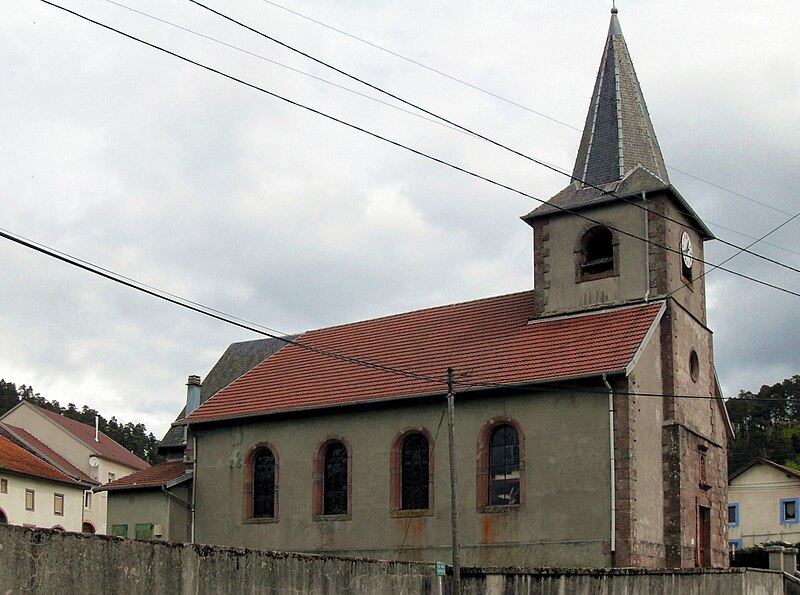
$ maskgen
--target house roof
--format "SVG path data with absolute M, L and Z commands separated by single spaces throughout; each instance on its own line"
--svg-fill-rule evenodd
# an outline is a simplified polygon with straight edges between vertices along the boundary
M 472 388 L 456 387 L 459 392 L 489 388 L 501 384 L 518 385 L 627 371 L 663 311 L 663 302 L 609 309 L 578 315 L 528 321 L 534 309 L 534 291 L 513 294 L 412 312 L 308 332 L 267 359 L 208 400 L 185 419 L 190 423 L 445 393 L 446 370 L 452 366 L 458 378 L 465 378 Z M 397 374 L 386 367 L 402 370 L 406 374 Z M 353 359 L 371 363 L 365 366 Z
M 71 485 L 77 487 L 82 487 L 81 483 L 73 479 L 4 436 L 0 436 L 0 470 L 58 483 Z
M 262 361 L 286 345 L 286 341 L 272 338 L 231 343 L 203 380 L 200 397 L 201 404 Z M 180 423 L 172 426 L 163 437 L 159 444 L 159 448 L 179 447 L 184 445 L 184 424 Z M 181 411 L 176 420 L 182 420 L 185 415 L 185 406 Z M 287 341 L 295 339 L 296 335 L 286 337 Z
M 40 413 L 86 444 L 98 456 L 137 469 L 144 469 L 148 467 L 147 463 L 131 452 L 126 449 L 103 433 L 99 431 L 97 442 L 95 438 L 95 428 L 45 409 L 28 403 Z
M 800 480 L 800 471 L 784 466 L 762 457 L 756 457 L 733 472 L 729 474 L 729 482 L 741 475 L 749 469 L 758 464 L 763 464 L 771 467 L 792 477 Z
M 141 471 L 139 471 L 98 487 L 93 491 L 109 491 L 154 488 L 164 486 L 188 474 L 186 464 L 181 460 L 179 461 L 169 461 L 157 464 Z
M 100 485 L 98 481 L 93 479 L 37 438 L 24 429 L 5 423 L 0 422 L 0 428 L 5 430 L 4 434 L 18 444 L 74 479 L 87 484 Z

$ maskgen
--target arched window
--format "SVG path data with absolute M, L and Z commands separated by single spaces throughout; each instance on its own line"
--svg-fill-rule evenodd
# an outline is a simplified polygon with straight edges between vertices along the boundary
M 7 517 L 3 510 L 1 508 L 0 510 L 0 525 L 7 524 Z
M 276 522 L 278 518 L 278 473 L 279 461 L 276 449 L 269 442 L 262 442 L 253 446 L 245 460 L 243 479 L 243 522 L 250 523 Z
M 520 458 L 519 439 L 516 431 L 511 425 L 503 424 L 495 428 L 492 432 L 489 444 L 489 493 L 488 502 L 489 506 L 504 505 L 518 505 L 520 501 Z
M 604 273 L 614 272 L 614 249 L 612 232 L 605 226 L 595 226 L 586 231 L 581 239 L 580 252 L 580 276 L 592 276 Z
M 525 505 L 525 437 L 518 422 L 508 416 L 496 416 L 485 423 L 479 432 L 477 448 L 477 507 L 479 512 L 490 513 L 499 508 L 521 507 Z
M 264 448 L 258 450 L 253 460 L 253 510 L 252 518 L 273 518 L 275 515 L 275 458 L 271 450 Z
M 401 510 L 414 510 L 427 509 L 429 505 L 429 444 L 427 438 L 421 433 L 416 432 L 406 436 L 403 442 L 401 452 Z
M 332 441 L 325 447 L 323 465 L 323 500 L 322 515 L 339 515 L 348 513 L 348 453 L 344 444 L 337 441 Z
M 95 528 L 91 522 L 87 521 L 83 521 L 82 526 L 82 533 L 93 534 L 95 533 Z

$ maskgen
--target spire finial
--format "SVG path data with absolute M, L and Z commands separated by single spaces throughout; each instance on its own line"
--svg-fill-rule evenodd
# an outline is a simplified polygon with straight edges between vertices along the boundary
M 615 4 L 615 0 L 612 0 L 612 7 L 611 12 L 612 14 L 616 14 L 618 13 L 618 9 L 617 9 Z

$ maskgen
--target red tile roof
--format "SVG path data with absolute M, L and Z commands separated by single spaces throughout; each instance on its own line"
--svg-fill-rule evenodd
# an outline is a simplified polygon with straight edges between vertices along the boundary
M 662 302 L 599 311 L 587 314 L 528 322 L 534 308 L 534 293 L 519 293 L 429 309 L 307 332 L 296 340 L 305 346 L 402 370 L 414 375 L 403 375 L 334 358 L 290 344 L 268 358 L 207 401 L 186 418 L 190 423 L 295 410 L 444 393 L 446 370 L 451 366 L 459 377 L 466 373 L 469 384 L 523 384 L 623 371 L 632 361 L 648 332 L 662 312 Z
M 127 489 L 141 489 L 146 488 L 159 487 L 185 474 L 186 472 L 186 464 L 181 460 L 179 461 L 168 461 L 154 465 L 144 470 L 126 476 L 96 488 L 95 491 L 109 491 Z
M 95 428 L 42 408 L 34 406 L 40 413 L 53 421 L 85 443 L 100 457 L 120 463 L 136 469 L 144 469 L 148 467 L 147 463 L 101 432 L 98 433 L 99 441 L 95 441 Z
M 3 436 L 0 436 L 0 469 L 12 473 L 16 473 L 35 478 L 81 487 L 81 484 Z
M 66 459 L 24 429 L 5 423 L 0 423 L 0 426 L 4 426 L 8 430 L 19 440 L 25 445 L 36 452 L 38 456 L 48 462 L 74 479 L 90 484 L 96 485 L 100 483 L 93 479 L 76 467 Z

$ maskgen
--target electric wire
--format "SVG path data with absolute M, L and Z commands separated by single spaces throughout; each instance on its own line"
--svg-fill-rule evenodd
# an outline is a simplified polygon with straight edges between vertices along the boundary
M 8 240 L 114 282 L 151 296 L 217 320 L 297 347 L 323 356 L 389 373 L 437 384 L 447 384 L 444 380 L 357 358 L 348 356 L 302 343 L 287 336 L 270 332 L 263 327 L 242 321 L 219 311 L 149 287 L 132 280 L 82 260 L 75 259 L 62 252 L 55 251 L 42 244 L 30 241 L 6 230 L 0 228 L 0 237 Z
M 261 1 L 323 27 L 367 45 L 448 79 L 468 87 L 506 103 L 580 133 L 582 129 L 573 125 L 536 110 L 479 86 L 413 59 L 363 38 L 296 11 L 270 0 Z M 792 213 L 758 200 L 682 170 L 667 163 L 670 169 L 716 188 L 788 216 Z
M 748 248 L 759 242 L 770 235 L 776 232 L 795 219 L 800 216 L 800 211 L 783 222 L 779 225 L 760 237 L 756 239 L 749 245 L 745 248 Z M 703 272 L 698 278 L 699 279 L 706 277 L 710 273 L 720 267 L 714 264 L 712 267 L 705 270 Z M 738 252 L 730 256 L 719 264 L 720 266 L 725 264 L 733 259 L 746 250 L 747 249 L 743 249 Z M 685 287 L 684 285 L 681 285 L 664 297 L 664 299 L 668 298 Z
M 248 322 L 242 319 L 179 296 L 169 293 L 115 272 L 57 250 L 38 242 L 23 237 L 4 229 L 0 228 L 0 237 L 49 257 L 129 288 L 227 324 L 271 338 L 323 356 L 389 373 L 426 381 L 433 384 L 446 386 L 446 379 L 433 377 L 307 345 L 298 340 L 267 331 L 268 326 Z M 567 380 L 558 382 L 544 382 L 524 384 L 511 384 L 487 381 L 461 380 L 470 377 L 471 373 L 466 371 L 453 379 L 453 384 L 460 388 L 462 394 L 468 394 L 469 389 L 500 389 L 523 390 L 530 392 L 544 392 L 581 393 L 607 395 L 607 389 L 570 384 Z M 615 390 L 615 395 L 708 400 L 721 398 L 714 395 L 692 395 L 676 393 L 629 392 Z M 791 402 L 791 397 L 783 399 L 748 397 L 747 402 Z
M 197 61 L 127 33 L 48 0 L 40 0 L 46 4 L 156 50 L 275 98 L 315 114 L 422 157 L 498 187 L 528 198 L 543 204 L 548 202 L 525 192 L 414 148 L 309 106 L 296 101 Z M 680 250 L 657 243 L 634 234 L 602 223 L 579 212 L 555 205 L 549 205 L 557 210 L 574 215 L 597 225 L 602 225 L 621 234 L 676 254 L 681 254 Z M 750 276 L 719 265 L 717 268 L 734 275 L 800 298 L 800 293 Z M 534 161 L 546 167 L 552 167 L 540 161 Z M 696 261 L 706 264 L 701 258 Z
M 376 97 L 363 93 L 330 80 L 299 69 L 262 55 L 186 27 L 115 1 L 116 0 L 104 0 L 105 2 L 147 18 L 234 50 L 282 68 L 353 94 L 434 124 L 464 134 L 468 134 L 433 118 L 388 102 Z
M 462 134 L 475 136 L 469 132 L 449 125 L 444 122 L 417 112 L 402 107 L 337 83 L 328 79 L 315 75 L 264 56 L 191 29 L 112 0 L 103 0 L 108 3 L 161 23 L 256 58 L 298 74 L 329 85 L 344 91 L 412 116 Z M 735 229 L 730 228 L 706 218 L 709 224 L 753 240 L 754 237 Z M 560 171 L 564 175 L 569 175 L 569 169 L 564 166 L 545 162 L 549 166 Z M 800 256 L 800 253 L 779 245 L 767 242 L 760 243 L 789 252 Z M 679 210 L 682 214 L 692 216 L 687 212 Z M 722 243 L 726 243 L 718 238 Z M 778 209 L 779 212 L 785 212 Z
M 382 94 L 476 137 L 482 140 L 556 173 L 569 177 L 571 181 L 577 181 L 606 195 L 614 197 L 654 215 L 680 225 L 681 222 L 664 214 L 649 209 L 638 202 L 604 189 L 577 176 L 568 173 L 557 167 L 522 152 L 473 130 L 456 122 L 382 88 L 278 39 L 217 10 L 197 0 L 187 0 L 193 4 L 255 34 L 367 87 Z M 800 274 L 800 269 L 759 254 L 725 240 L 716 238 L 722 243 L 756 257 L 793 271 Z

